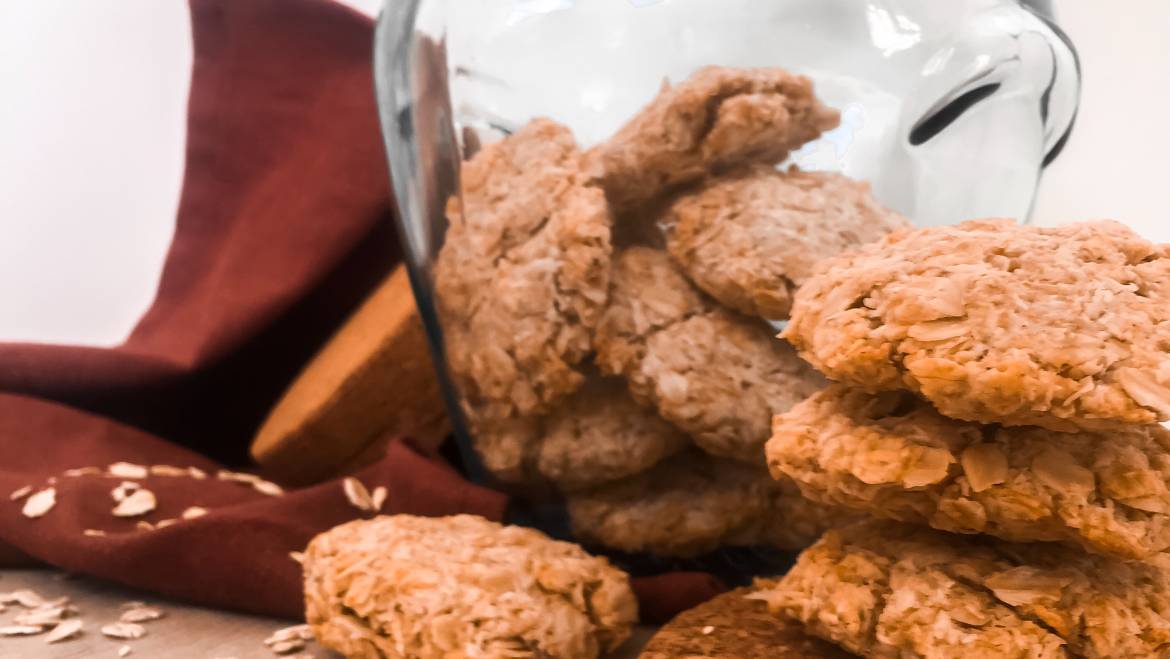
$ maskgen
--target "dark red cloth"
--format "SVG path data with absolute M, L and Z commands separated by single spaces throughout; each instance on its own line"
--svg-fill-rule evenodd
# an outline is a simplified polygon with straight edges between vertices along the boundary
M 64 470 L 119 462 L 198 467 L 213 474 L 221 462 L 241 464 L 253 433 L 282 390 L 344 317 L 399 260 L 390 219 L 389 186 L 372 89 L 372 30 L 369 20 L 325 0 L 191 0 L 194 58 L 188 125 L 186 173 L 175 233 L 154 304 L 122 346 L 110 349 L 28 344 L 0 344 L 0 566 L 37 561 L 202 604 L 291 617 L 301 616 L 299 568 L 288 556 L 316 533 L 358 516 L 335 481 L 271 498 L 242 484 L 212 479 L 154 475 L 144 485 L 158 496 L 158 508 L 142 520 L 175 519 L 189 505 L 210 509 L 209 515 L 149 531 L 136 528 L 136 521 L 112 517 L 110 491 L 120 480 L 98 475 L 65 477 Z M 370 487 L 385 485 L 391 492 L 384 511 L 432 515 L 466 512 L 502 520 L 506 497 L 466 482 L 451 466 L 395 440 L 382 460 L 356 475 Z M 636 588 L 651 619 L 661 619 L 717 593 L 719 584 L 706 575 L 690 573 L 637 580 Z M 24 486 L 45 487 L 54 479 L 58 504 L 44 516 L 29 520 L 6 494 Z M 106 531 L 100 536 L 83 534 L 85 528 Z

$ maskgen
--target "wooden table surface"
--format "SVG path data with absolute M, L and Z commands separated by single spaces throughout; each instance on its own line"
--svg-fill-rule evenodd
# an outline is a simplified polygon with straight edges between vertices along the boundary
M 238 614 L 169 602 L 145 594 L 84 578 L 69 577 L 55 570 L 0 570 L 0 593 L 29 588 L 45 598 L 69 596 L 77 607 L 84 626 L 80 637 L 47 646 L 43 635 L 24 637 L 0 637 L 0 657 L 27 659 L 117 659 L 119 647 L 127 644 L 133 650 L 127 659 L 164 658 L 199 659 L 273 659 L 278 657 L 265 647 L 262 641 L 276 630 L 296 623 L 291 621 Z M 124 602 L 143 601 L 164 611 L 165 616 L 160 620 L 143 623 L 149 633 L 141 639 L 125 641 L 106 638 L 97 630 L 103 625 L 116 621 Z M 633 659 L 652 631 L 642 627 L 613 659 Z M 301 653 L 292 656 L 320 659 L 337 659 L 341 656 L 310 643 Z M 10 606 L 0 617 L 0 626 L 9 624 L 20 607 Z

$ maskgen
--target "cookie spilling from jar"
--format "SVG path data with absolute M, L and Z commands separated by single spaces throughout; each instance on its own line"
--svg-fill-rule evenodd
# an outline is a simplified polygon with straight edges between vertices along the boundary
M 794 293 L 813 273 L 813 263 L 909 226 L 908 221 L 874 201 L 867 184 L 835 174 L 777 169 L 790 153 L 838 125 L 838 113 L 817 99 L 811 80 L 779 69 L 708 67 L 663 90 L 609 139 L 584 150 L 566 126 L 538 118 L 498 142 L 484 146 L 462 165 L 461 192 L 446 204 L 449 227 L 435 264 L 435 288 L 449 366 L 479 458 L 495 479 L 533 489 L 553 487 L 565 496 L 577 538 L 611 548 L 684 557 L 738 543 L 805 547 L 835 517 L 802 498 L 793 484 L 769 485 L 763 452 L 773 418 L 825 386 L 825 380 L 776 335 L 770 321 L 787 319 Z M 699 502 L 684 520 L 663 518 L 687 507 L 678 503 L 692 496 Z M 694 492 L 680 491 L 682 482 L 694 483 Z
M 900 232 L 828 260 L 797 290 L 785 337 L 835 384 L 775 416 L 766 454 L 771 475 L 822 505 L 847 510 L 869 519 L 833 527 L 801 555 L 788 574 L 749 595 L 766 602 L 778 625 L 800 624 L 804 632 L 866 657 L 1155 657 L 1170 650 L 1170 433 L 1161 425 L 1170 415 L 1170 247 L 1148 242 L 1117 222 L 1088 222 L 1053 228 L 1026 227 L 1007 220 L 985 220 Z

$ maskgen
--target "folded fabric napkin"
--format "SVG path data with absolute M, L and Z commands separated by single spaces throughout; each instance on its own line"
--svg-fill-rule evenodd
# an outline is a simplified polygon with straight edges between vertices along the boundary
M 174 239 L 154 304 L 124 344 L 113 349 L 0 343 L 0 565 L 44 563 L 198 603 L 295 618 L 301 616 L 300 569 L 288 553 L 302 548 L 314 534 L 367 513 L 349 503 L 338 480 L 282 494 L 231 475 L 216 477 L 221 464 L 243 465 L 250 437 L 291 379 L 352 309 L 399 262 L 372 85 L 372 26 L 367 18 L 325 0 L 190 0 L 195 56 L 189 106 L 186 172 Z M 354 475 L 370 489 L 383 485 L 389 492 L 382 512 L 439 515 L 465 512 L 503 520 L 507 504 L 504 495 L 470 483 L 438 457 L 393 440 L 382 460 Z M 636 579 L 645 619 L 661 619 L 718 593 L 721 585 L 710 575 L 691 572 Z M 153 493 L 155 508 L 136 517 L 115 517 L 112 491 L 125 480 Z M 52 487 L 55 503 L 40 516 L 28 517 L 29 497 Z M 146 478 L 121 477 L 137 466 L 156 467 Z M 182 513 L 193 507 L 208 512 L 185 520 Z M 50 495 L 42 493 L 29 511 L 42 507 Z

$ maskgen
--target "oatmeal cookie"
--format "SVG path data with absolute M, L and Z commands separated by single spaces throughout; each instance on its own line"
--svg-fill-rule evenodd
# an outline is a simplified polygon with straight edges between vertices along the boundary
M 665 86 L 657 96 L 610 139 L 587 152 L 587 172 L 604 187 L 608 198 L 618 212 L 641 206 L 675 186 L 696 181 L 711 172 L 751 162 L 778 164 L 792 151 L 838 125 L 839 113 L 825 106 L 814 96 L 812 80 L 779 69 L 757 68 L 742 69 L 712 66 L 700 69 L 679 85 Z
M 627 575 L 600 558 L 588 555 L 577 545 L 555 541 L 532 529 L 500 525 L 471 515 L 436 518 L 395 515 L 347 523 L 315 537 L 308 547 L 303 558 L 306 617 L 319 643 L 352 658 L 397 658 L 473 656 L 492 657 L 543 656 L 590 659 L 617 647 L 627 638 L 638 613 Z
M 587 186 L 580 168 L 580 154 L 568 128 L 539 118 L 500 142 L 487 146 L 462 166 L 462 195 L 451 199 L 446 210 L 450 225 L 435 265 L 435 283 L 450 369 L 478 424 L 485 424 L 546 411 L 580 386 L 583 380 L 580 365 L 590 351 L 590 334 L 605 305 L 611 254 L 610 235 L 611 215 L 601 190 Z
M 686 436 L 654 413 L 634 402 L 619 378 L 599 378 L 590 382 L 544 421 L 536 457 L 537 472 L 566 491 L 594 486 L 643 472 L 664 459 L 685 449 L 691 443 Z
M 832 516 L 825 508 L 793 496 L 794 501 L 780 503 L 784 496 L 781 486 L 770 480 L 764 470 L 734 461 L 717 459 L 692 452 L 677 456 L 642 474 L 599 488 L 571 494 L 568 498 L 568 508 L 574 536 L 580 540 L 632 553 L 646 552 L 664 556 L 691 557 L 725 546 L 779 545 L 790 549 L 806 546 L 831 524 Z M 784 513 L 793 516 L 791 527 L 780 534 Z
M 1142 560 L 1170 549 L 1170 432 L 1158 425 L 1139 426 L 1108 432 L 1059 433 L 1036 427 L 982 426 L 943 417 L 928 404 L 903 391 L 872 395 L 835 385 L 773 419 L 773 436 L 765 449 L 772 474 L 795 481 L 808 498 L 885 518 L 929 525 L 948 532 L 989 534 L 1010 541 L 1063 541 L 1080 545 L 1089 551 Z
M 754 166 L 708 182 L 700 190 L 679 197 L 664 216 L 663 224 L 668 227 L 668 250 L 698 287 L 723 304 L 745 314 L 772 319 L 787 319 L 794 291 L 812 274 L 815 263 L 853 247 L 877 240 L 895 230 L 911 227 L 907 219 L 881 206 L 871 196 L 869 185 L 829 172 L 776 171 L 773 167 Z
M 773 582 L 761 580 L 752 586 L 736 589 L 680 614 L 665 625 L 651 638 L 640 655 L 640 659 L 678 659 L 684 657 L 701 657 L 715 659 L 741 659 L 757 657 L 782 657 L 786 659 L 845 659 L 853 655 L 806 633 L 800 623 L 778 618 L 769 611 L 766 603 L 756 596 L 762 590 L 774 588 Z
M 1022 227 L 1008 220 L 985 220 L 899 233 L 824 263 L 797 293 L 786 337 L 828 377 L 873 391 L 909 388 L 932 402 L 945 416 L 987 423 L 1042 426 L 1057 431 L 1104 430 L 1170 419 L 1170 247 L 1150 244 L 1119 223 L 1107 221 L 1081 223 L 1054 228 Z
M 691 436 L 699 447 L 713 454 L 759 464 L 763 461 L 762 446 L 768 437 L 771 415 L 782 412 L 823 386 L 825 381 L 786 344 L 776 339 L 764 324 L 714 306 L 690 285 L 665 253 L 645 248 L 634 248 L 620 253 L 614 270 L 611 303 L 603 315 L 596 338 L 599 366 L 604 372 L 625 375 L 635 400 L 657 410 L 660 415 Z
M 954 535 L 892 523 L 868 522 L 831 531 L 800 556 L 795 567 L 770 591 L 761 593 L 775 613 L 802 621 L 808 631 L 866 657 L 889 658 L 913 657 L 974 659 L 1084 657 L 1088 659 L 1163 656 L 1170 644 L 1170 578 L 1164 570 L 1143 562 L 1117 560 L 1051 544 L 1018 544 Z

